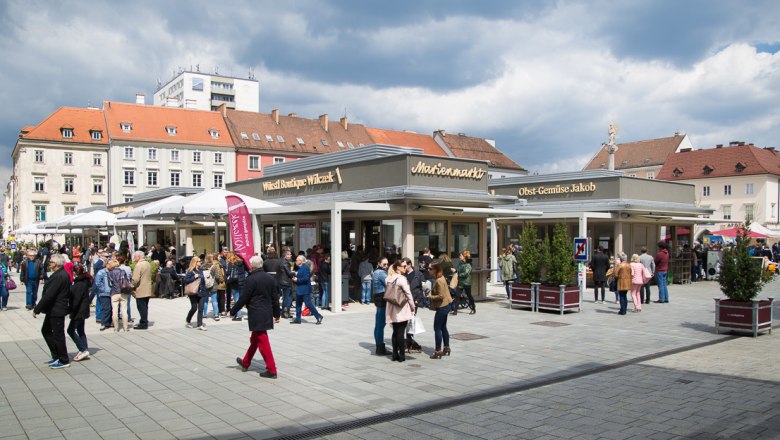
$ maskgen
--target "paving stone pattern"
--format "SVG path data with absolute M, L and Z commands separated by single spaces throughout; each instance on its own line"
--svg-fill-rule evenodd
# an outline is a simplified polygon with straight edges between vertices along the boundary
M 478 340 L 452 341 L 452 356 L 437 360 L 428 359 L 433 350 L 432 311 L 421 311 L 427 332 L 418 337 L 424 353 L 408 355 L 405 364 L 372 355 L 374 307 L 354 304 L 343 314 L 324 313 L 323 325 L 315 327 L 313 317 L 298 327 L 282 322 L 269 334 L 280 373 L 275 381 L 257 376 L 265 368 L 258 354 L 248 372 L 242 373 L 233 360 L 245 351 L 249 335 L 246 322 L 207 320 L 208 332 L 184 328 L 188 299 L 150 301 L 150 330 L 121 333 L 100 332 L 92 318 L 87 327 L 92 359 L 53 372 L 43 363 L 49 356 L 39 331 L 41 322 L 24 309 L 24 286 L 11 293 L 10 310 L 0 313 L 0 438 L 222 439 L 300 437 L 363 420 L 459 398 L 524 386 L 524 391 L 331 434 L 326 438 L 660 438 L 777 438 L 779 432 L 777 367 L 780 356 L 777 335 L 738 338 L 714 334 L 714 297 L 720 295 L 715 282 L 670 287 L 671 304 L 648 304 L 642 313 L 617 316 L 617 304 L 594 304 L 588 291 L 582 313 L 557 314 L 508 309 L 504 301 L 478 303 L 476 315 L 460 314 L 449 319 L 450 332 L 486 336 Z M 490 286 L 491 294 L 498 299 L 503 295 L 501 286 Z M 566 323 L 561 327 L 532 325 L 541 321 Z M 777 291 L 777 282 L 765 288 L 765 296 Z M 680 353 L 655 358 L 673 349 Z M 68 340 L 71 355 L 76 347 Z

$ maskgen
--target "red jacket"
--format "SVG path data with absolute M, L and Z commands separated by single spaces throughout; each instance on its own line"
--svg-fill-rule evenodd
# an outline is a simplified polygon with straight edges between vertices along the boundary
M 656 267 L 656 272 L 668 272 L 669 260 L 669 253 L 667 249 L 659 250 L 654 259 Z

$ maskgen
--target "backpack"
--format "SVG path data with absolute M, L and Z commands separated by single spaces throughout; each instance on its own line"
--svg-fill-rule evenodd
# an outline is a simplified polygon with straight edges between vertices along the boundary
M 207 270 L 202 271 L 204 278 L 205 286 L 207 290 L 211 290 L 214 286 L 215 282 L 215 280 L 211 272 L 211 269 Z

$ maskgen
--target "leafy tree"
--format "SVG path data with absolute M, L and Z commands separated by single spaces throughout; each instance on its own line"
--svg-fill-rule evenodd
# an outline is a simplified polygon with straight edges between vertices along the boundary
M 729 248 L 724 249 L 718 279 L 721 289 L 725 296 L 732 300 L 739 301 L 750 301 L 758 295 L 765 281 L 762 277 L 762 266 L 760 260 L 752 258 L 749 252 L 750 247 L 749 228 L 747 223 L 741 226 L 736 238 L 736 245 Z
M 576 267 L 573 259 L 572 242 L 572 238 L 569 236 L 567 227 L 565 223 L 559 223 L 554 226 L 552 240 L 550 247 L 550 256 L 547 274 L 547 281 L 559 285 L 567 285 L 572 283 L 576 272 Z

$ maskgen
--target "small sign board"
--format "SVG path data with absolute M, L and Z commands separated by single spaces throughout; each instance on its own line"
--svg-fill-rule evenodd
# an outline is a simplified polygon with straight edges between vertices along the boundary
M 15 242 L 10 242 L 10 246 L 9 244 L 11 250 L 15 251 L 17 248 L 17 246 Z
M 587 238 L 583 237 L 574 238 L 574 261 L 589 261 L 589 254 L 587 242 Z

